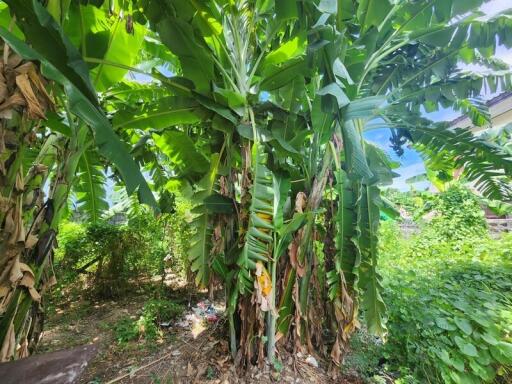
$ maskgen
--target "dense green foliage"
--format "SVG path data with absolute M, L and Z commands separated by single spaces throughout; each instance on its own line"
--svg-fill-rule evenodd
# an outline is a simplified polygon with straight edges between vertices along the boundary
M 421 236 L 415 239 L 415 248 L 427 249 L 439 241 L 444 242 L 452 242 L 453 246 L 457 246 L 458 242 L 472 238 L 487 237 L 487 225 L 481 203 L 478 197 L 468 189 L 456 183 L 445 192 L 438 194 L 423 194 L 423 207 L 416 212 L 416 216 L 420 226 L 424 226 Z M 428 225 L 424 225 L 426 220 Z
M 99 297 L 118 297 L 123 294 L 141 278 L 162 277 L 166 267 L 171 267 L 174 273 L 184 273 L 187 267 L 188 233 L 188 225 L 185 219 L 185 213 L 182 207 L 172 213 L 164 214 L 157 218 L 143 206 L 134 203 L 126 216 L 125 224 L 112 224 L 107 221 L 100 221 L 93 223 L 64 222 L 61 226 L 58 239 L 60 245 L 55 255 L 55 265 L 65 283 L 72 281 L 82 274 L 87 274 L 91 277 L 85 280 L 93 294 Z M 168 254 L 168 262 L 163 262 Z
M 504 235 L 499 241 L 488 237 L 477 201 L 467 190 L 457 187 L 430 199 L 441 213 L 417 235 L 407 240 L 401 237 L 398 225 L 391 221 L 384 223 L 381 230 L 382 273 L 385 299 L 388 304 L 388 315 L 389 341 L 383 350 L 391 370 L 410 369 L 421 382 L 446 383 L 461 383 L 506 382 L 511 378 L 512 356 L 512 235 Z

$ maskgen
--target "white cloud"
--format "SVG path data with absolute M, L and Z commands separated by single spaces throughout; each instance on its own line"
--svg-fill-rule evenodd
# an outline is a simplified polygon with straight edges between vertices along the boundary
M 423 162 L 419 162 L 412 164 L 405 167 L 400 167 L 396 172 L 400 174 L 400 177 L 395 178 L 391 187 L 404 191 L 410 190 L 411 184 L 406 183 L 406 180 L 412 177 L 425 173 L 425 168 Z M 431 184 L 428 182 L 418 182 L 413 185 L 418 189 L 423 189 L 429 186 Z
M 483 4 L 480 8 L 480 10 L 485 13 L 488 17 L 491 17 L 505 10 L 512 8 L 512 3 L 508 0 L 493 0 Z M 462 0 L 457 0 L 460 1 Z

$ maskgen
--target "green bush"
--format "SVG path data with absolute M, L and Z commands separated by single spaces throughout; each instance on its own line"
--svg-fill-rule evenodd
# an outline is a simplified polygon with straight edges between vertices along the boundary
M 416 240 L 430 246 L 429 242 L 444 241 L 464 241 L 472 237 L 487 236 L 487 225 L 483 211 L 478 197 L 467 188 L 458 184 L 454 184 L 445 192 L 433 195 L 425 202 L 423 213 L 431 212 L 434 216 L 432 220 L 422 233 L 421 238 Z
M 129 317 L 124 317 L 119 319 L 114 326 L 114 330 L 116 339 L 118 343 L 122 344 L 137 339 L 139 336 L 139 330 L 136 321 L 135 321 Z
M 97 296 L 107 298 L 118 297 L 126 291 L 130 284 L 130 280 L 143 274 L 154 274 L 161 270 L 165 251 L 157 235 L 148 224 L 146 231 L 131 225 L 114 225 L 104 222 L 100 222 L 86 225 L 68 222 L 62 225 L 59 237 L 59 248 L 57 252 L 56 263 L 60 276 L 69 281 L 74 280 L 76 276 L 86 271 L 93 272 L 92 288 Z M 150 232 L 152 233 L 153 239 L 149 240 Z
M 510 382 L 512 365 L 512 235 L 506 235 L 499 241 L 491 241 L 481 229 L 480 215 L 466 215 L 465 210 L 476 209 L 471 203 L 458 210 L 452 200 L 452 206 L 426 229 L 427 236 L 421 233 L 407 243 L 400 236 L 396 224 L 389 222 L 382 225 L 381 249 L 382 271 L 384 278 L 384 298 L 388 306 L 389 341 L 385 346 L 385 352 L 393 370 L 409 367 L 422 382 L 443 383 L 461 383 Z M 440 230 L 442 224 L 446 225 L 454 217 L 463 218 L 451 227 L 457 234 Z M 466 221 L 469 228 L 460 230 L 459 224 Z
M 143 315 L 149 319 L 153 321 L 158 323 L 174 319 L 181 315 L 185 309 L 184 305 L 167 300 L 162 300 L 154 299 L 147 302 L 144 307 L 143 311 Z
M 178 196 L 175 202 L 175 210 L 174 214 L 166 215 L 166 221 L 168 245 L 168 251 L 171 256 L 171 261 L 167 264 L 176 272 L 180 272 L 184 277 L 188 271 L 189 273 L 189 263 L 188 252 L 191 242 L 191 228 L 189 223 L 192 219 L 190 213 L 192 206 L 190 202 Z
M 446 241 L 462 241 L 471 236 L 487 236 L 487 225 L 482 207 L 483 200 L 466 187 L 455 182 L 444 192 L 435 194 L 428 192 L 420 192 L 416 191 L 402 192 L 391 189 L 384 192 L 384 196 L 394 203 L 397 207 L 405 211 L 422 229 L 421 239 L 417 239 L 416 246 L 421 246 L 419 240 L 427 246 L 432 242 L 439 240 Z
M 65 222 L 61 225 L 58 238 L 59 246 L 56 253 L 55 262 L 59 281 L 66 282 L 76 281 L 77 277 L 87 271 L 94 278 L 89 280 L 92 290 L 97 297 L 112 298 L 123 295 L 131 285 L 142 277 L 162 276 L 164 271 L 164 258 L 171 253 L 171 261 L 168 265 L 176 272 L 184 273 L 186 266 L 186 257 L 190 241 L 188 225 L 185 215 L 187 207 L 182 203 L 178 203 L 176 212 L 163 214 L 157 217 L 147 207 L 137 204 L 133 204 L 128 214 L 127 224 L 115 225 L 104 222 L 89 224 L 83 224 L 72 222 Z
M 72 273 L 75 268 L 78 268 L 80 262 L 86 263 L 94 257 L 95 252 L 93 249 L 93 244 L 90 240 L 86 225 L 69 221 L 67 221 L 60 225 L 58 237 L 58 248 L 56 249 L 54 261 L 61 272 L 59 278 L 68 277 L 67 275 L 63 276 L 62 272 Z
M 345 358 L 343 366 L 343 371 L 348 374 L 355 373 L 366 381 L 371 381 L 374 376 L 378 373 L 380 360 L 382 357 L 382 343 L 378 343 L 376 339 L 364 330 L 360 330 L 353 335 L 350 340 L 350 352 Z
M 147 341 L 152 341 L 162 336 L 159 324 L 163 321 L 173 320 L 180 316 L 186 308 L 183 305 L 167 300 L 152 299 L 146 303 L 141 311 L 140 315 L 136 320 L 129 317 L 121 318 L 116 324 L 114 328 L 116 339 L 119 343 L 125 343 L 137 339 L 143 339 Z

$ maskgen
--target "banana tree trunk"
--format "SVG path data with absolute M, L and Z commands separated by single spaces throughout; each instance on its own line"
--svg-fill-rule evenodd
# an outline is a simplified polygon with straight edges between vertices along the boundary
M 26 238 L 24 251 L 15 256 L 14 266 L 18 263 L 23 274 L 18 284 L 11 286 L 10 296 L 2 298 L 5 310 L 0 323 L 0 343 L 2 343 L 2 360 L 26 356 L 36 346 L 42 325 L 44 310 L 40 304 L 42 293 L 49 283 L 54 282 L 54 276 L 49 277 L 45 275 L 46 268 L 51 261 L 59 223 L 65 210 L 69 193 L 75 174 L 78 162 L 86 147 L 87 127 L 83 125 L 79 127 L 73 127 L 73 133 L 70 139 L 60 135 L 51 135 L 48 139 L 39 155 L 37 160 L 58 162 L 50 187 L 48 199 L 43 203 L 42 189 L 46 181 L 46 177 L 32 178 L 31 188 L 24 188 L 22 192 L 29 195 L 37 189 L 39 198 L 38 204 L 33 208 L 32 215 L 19 215 L 26 218 L 26 225 L 29 229 Z M 38 175 L 37 170 L 47 172 L 48 167 L 36 162 L 28 174 Z M 2 245 L 10 243 L 4 241 Z M 7 229 L 3 228 L 5 235 Z M 30 248 L 26 246 L 29 241 Z M 26 261 L 28 265 L 21 262 Z
M 59 163 L 51 184 L 49 194 L 46 205 L 45 220 L 39 229 L 39 240 L 37 246 L 32 253 L 32 259 L 36 264 L 35 285 L 39 290 L 41 295 L 49 281 L 45 275 L 46 267 L 51 263 L 56 242 L 55 241 L 63 214 L 65 213 L 70 190 L 74 180 L 79 160 L 88 146 L 87 142 L 88 128 L 83 124 L 77 127 L 73 127 L 73 136 L 69 139 L 62 137 L 60 147 L 62 159 Z M 35 319 L 31 319 L 31 314 L 37 314 L 32 298 L 22 292 L 18 311 L 14 320 L 14 332 L 26 338 Z M 38 339 L 34 338 L 28 341 L 32 350 L 37 345 Z M 30 336 L 39 336 L 36 332 Z M 45 313 L 44 308 L 40 311 Z
M 269 222 L 270 218 L 264 213 L 266 209 L 270 210 L 274 207 L 266 205 L 269 197 L 265 195 L 268 169 L 257 164 L 259 157 L 253 156 L 252 165 L 246 160 L 244 169 L 249 174 L 250 184 L 245 190 L 249 193 L 242 196 L 240 224 L 244 222 L 244 218 L 250 218 L 248 223 L 242 227 L 242 233 L 247 233 L 243 239 L 244 247 L 255 245 L 254 250 L 261 252 L 248 253 L 254 258 L 239 257 L 238 266 L 243 267 L 245 263 L 254 263 L 254 289 L 250 295 L 243 292 L 235 292 L 228 304 L 230 319 L 230 329 L 233 351 L 239 346 L 236 362 L 243 365 L 255 360 L 262 364 L 264 358 L 263 347 L 266 343 L 267 358 L 272 364 L 275 360 L 276 342 L 281 339 L 292 338 L 297 346 L 305 344 L 312 345 L 309 341 L 308 318 L 309 282 L 316 281 L 315 263 L 313 261 L 315 214 L 322 201 L 329 170 L 332 164 L 332 153 L 327 150 L 321 163 L 321 167 L 313 181 L 309 199 L 301 192 L 296 199 L 296 213 L 307 217 L 305 225 L 295 235 L 287 254 L 278 264 L 278 251 L 280 238 L 275 231 L 275 219 L 273 227 Z M 296 332 L 289 336 L 292 318 L 295 318 Z M 236 332 L 236 320 L 240 321 L 240 332 Z M 239 278 L 246 272 L 242 267 L 238 274 Z M 257 151 L 263 150 L 260 144 L 254 144 Z M 243 204 L 247 196 L 251 199 L 250 204 Z M 267 260 L 266 268 L 259 260 Z M 278 195 L 279 191 L 274 188 L 273 193 Z M 315 326 L 315 335 L 319 327 Z M 239 345 L 235 340 L 239 336 Z M 241 176 L 244 181 L 248 176 Z M 268 249 L 273 250 L 267 255 Z M 285 196 L 290 192 L 286 190 Z
M 23 295 L 37 302 L 41 299 L 36 287 L 36 272 L 32 263 L 28 263 L 28 257 L 38 242 L 37 229 L 42 219 L 43 206 L 42 201 L 42 192 L 49 168 L 40 162 L 32 163 L 29 159 L 34 151 L 38 151 L 40 142 L 36 133 L 43 133 L 39 129 L 39 121 L 44 118 L 47 110 L 53 108 L 53 101 L 46 90 L 46 82 L 40 75 L 35 63 L 23 61 L 17 54 L 12 54 L 8 46 L 4 44 L 0 62 L 0 218 L 1 225 L 0 252 L 0 330 L 0 361 L 5 361 L 17 354 L 22 357 L 28 353 L 27 342 L 17 337 L 14 320 L 18 313 L 20 301 Z
M 309 285 L 312 274 L 312 266 L 314 243 L 315 212 L 320 206 L 325 189 L 329 171 L 333 160 L 331 151 L 326 151 L 322 160 L 321 168 L 314 179 L 308 199 L 304 193 L 299 193 L 295 204 L 297 212 L 305 212 L 308 218 L 304 226 L 296 233 L 295 238 L 289 248 L 289 258 L 290 264 L 287 268 L 287 272 L 284 276 L 283 286 L 285 287 L 281 296 L 277 330 L 278 334 L 277 338 L 280 339 L 284 336 L 288 335 L 295 307 L 295 323 L 296 331 L 292 336 L 295 346 L 300 348 L 307 341 L 308 329 L 308 321 L 307 314 L 310 289 Z

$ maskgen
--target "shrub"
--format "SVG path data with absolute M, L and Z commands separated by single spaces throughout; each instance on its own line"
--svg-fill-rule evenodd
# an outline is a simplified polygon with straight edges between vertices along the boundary
M 121 296 L 129 286 L 129 280 L 144 273 L 150 273 L 154 271 L 153 263 L 163 263 L 163 255 L 156 255 L 150 251 L 151 245 L 140 231 L 128 225 L 114 225 L 104 222 L 100 222 L 92 224 L 81 224 L 70 222 L 66 222 L 61 225 L 58 239 L 59 245 L 56 254 L 55 263 L 59 274 L 58 279 L 69 283 L 76 280 L 78 275 L 87 272 L 91 272 L 93 276 L 92 287 L 95 294 L 99 297 L 111 298 Z
M 116 339 L 119 343 L 125 343 L 137 339 L 143 338 L 147 341 L 152 341 L 162 336 L 159 324 L 163 321 L 167 321 L 175 319 L 182 314 L 185 309 L 183 305 L 167 300 L 152 299 L 146 303 L 141 311 L 140 316 L 136 319 L 125 317 L 119 320 L 114 327 Z
M 183 305 L 167 300 L 162 300 L 154 299 L 147 302 L 144 307 L 143 311 L 143 315 L 153 321 L 158 323 L 174 319 L 181 315 L 185 309 Z
M 432 241 L 432 237 L 437 240 L 448 241 L 463 241 L 470 237 L 477 236 L 482 236 L 487 234 L 487 226 L 484 214 L 478 198 L 475 194 L 465 187 L 458 184 L 454 184 L 445 192 L 438 194 L 432 195 L 430 199 L 425 205 L 425 212 L 431 212 L 435 215 L 430 224 L 422 234 L 421 238 Z
M 505 235 L 501 242 L 491 241 L 487 236 L 477 236 L 481 228 L 474 229 L 473 235 L 466 238 L 454 237 L 445 232 L 434 232 L 437 236 L 426 241 L 421 234 L 408 245 L 402 247 L 403 241 L 394 231 L 393 224 L 382 225 L 383 236 L 381 240 L 382 264 L 385 291 L 384 298 L 388 306 L 389 319 L 388 323 L 389 341 L 385 347 L 386 355 L 395 369 L 409 366 L 416 376 L 427 382 L 440 383 L 483 383 L 498 380 L 509 380 L 512 367 L 512 302 L 510 296 L 512 289 L 512 235 Z M 453 213 L 466 218 L 477 227 L 481 221 L 478 217 L 464 216 L 459 212 Z M 441 221 L 450 218 L 441 216 L 438 221 L 431 224 L 438 229 Z M 457 242 L 457 248 L 452 247 Z
M 137 339 L 139 336 L 139 332 L 138 327 L 135 321 L 128 317 L 124 317 L 119 319 L 114 326 L 114 330 L 116 339 L 118 343 L 125 343 Z
M 68 274 L 73 274 L 73 270 L 78 268 L 81 263 L 86 263 L 94 258 L 95 252 L 93 248 L 93 244 L 88 236 L 87 226 L 86 225 L 69 221 L 62 223 L 59 229 L 58 242 L 59 247 L 56 249 L 54 263 L 59 266 L 59 270 L 66 273 L 65 277 L 60 274 L 59 278 L 69 278 Z
M 349 373 L 349 374 L 354 372 L 366 381 L 370 381 L 378 373 L 381 357 L 382 359 L 382 343 L 378 343 L 375 337 L 371 336 L 364 330 L 360 330 L 351 337 L 350 342 L 350 352 L 346 357 L 344 361 L 343 368 L 344 372 Z
M 77 276 L 87 271 L 95 277 L 91 281 L 92 290 L 97 297 L 110 298 L 118 297 L 124 294 L 132 282 L 141 277 L 162 275 L 164 271 L 164 258 L 169 253 L 173 256 L 170 265 L 175 272 L 184 272 L 186 256 L 189 244 L 189 232 L 185 217 L 186 206 L 178 204 L 178 210 L 174 213 L 161 214 L 158 218 L 146 207 L 134 203 L 129 213 L 127 223 L 122 225 L 114 225 L 107 222 L 101 222 L 90 224 L 82 224 L 71 222 L 65 222 L 61 225 L 58 240 L 60 246 L 56 253 L 55 262 L 59 273 L 58 280 L 66 282 L 76 281 Z

